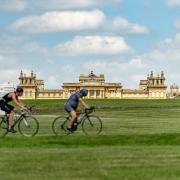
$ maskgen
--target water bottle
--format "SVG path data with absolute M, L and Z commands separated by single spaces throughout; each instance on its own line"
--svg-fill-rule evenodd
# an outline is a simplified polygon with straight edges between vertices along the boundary
M 77 124 L 80 124 L 81 122 L 81 116 L 79 115 L 77 119 Z

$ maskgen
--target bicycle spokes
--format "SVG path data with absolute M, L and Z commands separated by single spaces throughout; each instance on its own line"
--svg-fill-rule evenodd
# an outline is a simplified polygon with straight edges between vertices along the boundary
M 37 120 L 37 119 L 32 116 L 24 116 L 26 117 L 22 117 L 22 119 L 20 119 L 18 126 L 19 132 L 24 136 L 30 137 L 36 135 L 39 129 L 39 124 Z
M 26 127 L 29 128 L 30 126 L 30 125 L 27 120 L 27 118 L 23 118 L 23 121 Z
M 96 116 L 88 116 L 87 118 L 83 120 L 82 127 L 83 130 L 86 135 L 95 135 L 99 134 L 102 130 L 102 122 L 100 118 Z
M 52 129 L 55 135 L 60 136 L 68 134 L 67 133 L 66 127 L 67 119 L 68 118 L 64 117 L 60 116 L 61 117 L 57 117 L 56 120 L 55 118 L 52 124 Z

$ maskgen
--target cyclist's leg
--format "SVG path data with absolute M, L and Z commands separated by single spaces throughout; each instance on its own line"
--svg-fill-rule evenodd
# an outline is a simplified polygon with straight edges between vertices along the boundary
M 14 107 L 6 103 L 5 102 L 1 108 L 4 112 L 5 111 L 8 115 L 8 120 L 7 118 L 8 124 L 8 129 L 11 129 L 14 116 L 15 112 L 14 111 Z
M 76 120 L 77 119 L 77 115 L 75 110 L 72 110 L 70 113 L 70 115 L 71 117 L 69 122 L 68 123 L 67 128 L 71 129 L 73 125 L 73 124 Z
M 8 128 L 11 129 L 13 124 L 13 120 L 14 118 L 15 112 L 12 110 L 9 115 L 8 120 Z
M 76 120 L 77 119 L 77 115 L 75 110 L 70 104 L 66 103 L 64 106 L 64 108 L 70 115 L 70 116 L 67 126 L 68 129 L 71 129 L 73 124 Z

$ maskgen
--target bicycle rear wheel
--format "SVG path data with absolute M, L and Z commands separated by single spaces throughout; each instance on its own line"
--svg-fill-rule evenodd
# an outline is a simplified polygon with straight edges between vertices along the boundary
M 92 116 L 89 116 L 85 119 L 83 120 L 82 124 L 82 128 L 83 132 L 87 135 L 97 135 L 101 133 L 102 129 L 102 123 L 101 119 L 97 116 L 90 115 Z
M 52 124 L 52 128 L 53 132 L 56 136 L 60 136 L 67 135 L 66 124 L 67 126 L 67 118 L 62 116 L 55 118 Z
M 19 122 L 18 127 L 19 133 L 20 131 L 21 135 L 28 137 L 30 137 L 34 136 L 38 133 L 39 127 L 39 123 L 37 119 L 35 117 L 31 116 L 25 116 L 27 117 L 22 117 L 20 121 Z
M 2 129 L 7 129 L 7 123 L 5 119 L 1 119 L 0 126 Z
M 2 117 L 0 124 L 0 136 L 6 136 L 7 132 L 8 124 L 7 126 L 6 119 L 5 121 Z

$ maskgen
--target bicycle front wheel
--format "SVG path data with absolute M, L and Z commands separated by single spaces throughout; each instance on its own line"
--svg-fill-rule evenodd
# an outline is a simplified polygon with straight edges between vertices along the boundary
M 27 117 L 22 117 L 20 121 L 19 122 L 18 127 L 19 133 L 20 131 L 21 135 L 28 137 L 30 137 L 34 136 L 38 133 L 39 127 L 39 123 L 37 119 L 35 117 L 31 116 L 25 116 Z
M 67 118 L 62 116 L 55 118 L 52 124 L 52 128 L 53 132 L 56 136 L 60 136 L 67 135 L 67 129 L 66 131 L 67 122 Z
M 83 120 L 82 124 L 82 128 L 83 132 L 87 135 L 97 135 L 101 133 L 102 129 L 102 123 L 101 119 L 97 116 L 95 116 L 91 115 L 93 116 L 88 116 L 87 118 Z

